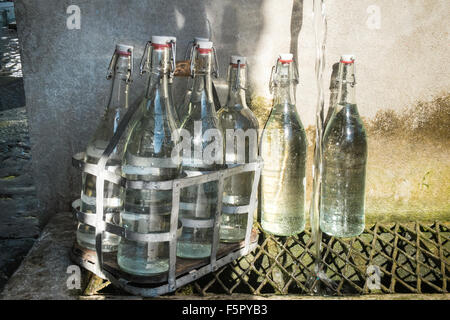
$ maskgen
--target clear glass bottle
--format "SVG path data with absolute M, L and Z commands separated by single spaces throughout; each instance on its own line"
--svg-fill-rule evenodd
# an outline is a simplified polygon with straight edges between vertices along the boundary
M 191 76 L 189 76 L 187 80 L 185 93 L 181 104 L 177 107 L 177 111 L 178 117 L 182 123 L 189 115 L 189 106 L 193 89 L 194 82 L 192 75 L 192 70 L 191 71 Z M 192 61 L 192 57 L 195 49 L 198 45 L 198 41 L 205 42 L 209 41 L 209 39 L 199 37 L 195 37 L 189 44 L 186 50 L 185 57 L 185 61 Z M 190 67 L 192 68 L 192 63 Z
M 189 115 L 189 106 L 194 84 L 193 75 L 191 71 L 191 77 L 188 77 L 187 86 L 183 100 L 179 107 L 177 109 L 178 116 L 181 122 L 182 123 Z M 185 56 L 185 60 L 191 61 L 191 70 L 193 66 L 192 62 L 195 60 L 192 57 L 199 42 L 210 42 L 207 38 L 196 37 L 190 42 L 193 45 L 188 46 L 186 52 Z M 216 113 L 221 107 L 219 99 L 218 94 L 215 87 L 214 82 L 212 82 L 212 93 L 216 109 Z M 212 69 L 212 73 L 217 79 L 218 75 L 218 69 L 217 60 L 214 60 L 215 68 Z M 215 53 L 214 54 L 214 58 L 216 58 Z
M 306 181 L 305 174 L 306 166 L 307 144 L 306 134 L 296 108 L 295 91 L 298 82 L 298 78 L 292 54 L 281 54 L 273 70 L 271 87 L 274 91 L 274 106 L 264 129 L 261 140 L 261 155 L 264 161 L 261 180 L 261 190 L 262 199 L 261 212 L 262 228 L 269 233 L 280 236 L 290 236 L 303 232 L 305 225 L 305 189 Z
M 192 66 L 194 81 L 191 97 L 188 106 L 189 114 L 181 126 L 183 136 L 183 131 L 187 133 L 191 154 L 190 156 L 183 154 L 182 163 L 182 172 L 188 176 L 194 176 L 215 171 L 223 167 L 223 140 L 221 127 L 216 114 L 212 92 L 213 54 L 213 42 L 199 41 L 194 48 Z M 212 247 L 214 218 L 217 206 L 218 194 L 218 181 L 214 181 L 189 187 L 181 189 L 180 215 L 183 226 L 182 234 L 177 243 L 177 255 L 182 258 L 205 258 L 210 256 Z
M 365 128 L 358 112 L 355 96 L 355 60 L 352 55 L 342 56 L 339 69 L 339 93 L 335 109 L 324 134 L 323 146 L 322 176 L 320 210 L 320 226 L 322 231 L 328 235 L 347 238 L 359 235 L 363 232 L 365 224 L 365 184 L 367 157 L 367 140 Z
M 145 97 L 141 103 L 142 116 L 131 130 L 125 147 L 125 151 L 122 163 L 122 173 L 128 181 L 162 181 L 171 180 L 180 176 L 180 165 L 172 160 L 172 151 L 177 142 L 177 125 L 173 115 L 174 110 L 169 89 L 169 80 L 173 71 L 171 37 L 154 36 L 151 43 L 148 62 L 149 78 L 148 85 Z M 154 233 L 169 232 L 172 206 L 172 190 L 140 190 L 127 187 L 124 192 L 124 206 L 120 216 L 122 226 L 131 231 L 142 233 Z M 169 242 L 140 242 L 121 238 L 118 250 L 117 261 L 120 268 L 126 272 L 134 275 L 147 276 L 162 274 L 168 271 L 169 265 Z M 148 54 L 144 51 L 144 57 Z
M 228 71 L 228 86 L 229 84 L 228 96 L 226 105 L 217 113 L 222 127 L 225 140 L 225 162 L 228 167 L 232 166 L 256 161 L 258 156 L 258 121 L 251 110 L 247 106 L 245 94 L 246 86 L 246 78 L 247 68 L 246 57 L 232 56 L 230 65 Z M 247 172 L 227 178 L 224 183 L 223 208 L 231 208 L 249 205 L 253 182 L 254 172 Z M 238 242 L 245 238 L 247 225 L 248 213 L 241 214 L 233 213 L 233 210 L 222 210 L 220 230 L 220 238 L 222 242 Z
M 111 90 L 108 103 L 100 123 L 87 147 L 85 159 L 86 163 L 96 164 L 116 131 L 119 123 L 126 112 L 128 107 L 128 99 L 132 68 L 133 58 L 133 47 L 119 44 L 117 46 L 109 67 L 108 72 L 107 79 L 112 79 Z M 120 195 L 121 191 L 119 186 L 111 182 L 105 181 L 104 192 L 104 212 L 106 221 L 119 224 L 119 215 L 122 203 Z M 81 212 L 96 214 L 96 176 L 83 172 L 82 177 L 81 206 Z M 95 227 L 79 223 L 77 230 L 77 241 L 80 246 L 95 251 Z M 104 231 L 102 238 L 102 252 L 116 252 L 119 241 L 119 237 Z M 113 171 L 119 167 L 123 151 L 123 145 L 119 144 L 112 153 L 106 168 Z

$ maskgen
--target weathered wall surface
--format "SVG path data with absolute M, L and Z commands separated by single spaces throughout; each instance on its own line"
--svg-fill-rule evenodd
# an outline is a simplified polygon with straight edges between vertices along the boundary
M 66 208 L 79 189 L 79 176 L 70 166 L 70 155 L 83 149 L 97 122 L 109 88 L 105 73 L 115 42 L 122 41 L 136 46 L 135 70 L 145 44 L 152 34 L 172 34 L 178 37 L 178 59 L 183 59 L 188 41 L 194 36 L 211 36 L 217 47 L 222 74 L 218 86 L 223 98 L 225 72 L 229 55 L 237 53 L 249 56 L 250 72 L 250 93 L 255 99 L 255 111 L 264 115 L 264 99 L 270 98 L 268 84 L 271 68 L 279 52 L 291 51 L 296 54 L 300 71 L 300 83 L 297 94 L 299 111 L 305 126 L 313 125 L 316 98 L 314 32 L 312 25 L 312 0 L 241 0 L 183 1 L 165 0 L 96 1 L 42 0 L 30 1 L 18 0 L 15 5 L 20 39 L 23 46 L 22 54 L 27 106 L 29 117 L 35 177 L 39 185 L 39 195 L 50 210 Z M 419 101 L 430 102 L 435 97 L 446 96 L 450 89 L 450 60 L 447 16 L 450 9 L 450 4 L 447 0 L 419 1 L 358 0 L 327 1 L 328 20 L 327 79 L 332 67 L 342 53 L 354 53 L 357 57 L 358 94 L 359 108 L 370 130 L 370 156 L 368 180 L 368 212 L 398 211 L 449 212 L 448 196 L 449 148 L 447 140 L 437 139 L 437 133 L 422 139 L 403 139 L 393 133 L 395 129 L 409 124 L 402 115 L 416 109 Z M 68 5 L 77 5 L 81 11 L 81 29 L 69 30 L 66 25 Z M 448 137 L 448 123 L 442 122 L 449 113 L 449 105 L 444 103 L 438 108 L 444 117 L 439 117 L 440 136 Z M 435 118 L 426 107 L 415 113 L 417 123 L 428 123 L 430 129 Z M 399 122 L 395 125 L 380 120 L 387 112 L 397 115 Z M 134 97 L 143 89 L 143 83 L 135 75 Z M 414 131 L 415 137 L 422 138 L 424 134 Z M 183 81 L 177 81 L 179 88 L 183 89 Z

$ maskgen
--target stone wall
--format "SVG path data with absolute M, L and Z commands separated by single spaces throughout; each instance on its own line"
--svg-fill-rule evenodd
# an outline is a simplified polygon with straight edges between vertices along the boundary
M 258 102 L 269 100 L 268 83 L 271 68 L 279 52 L 292 51 L 299 62 L 300 82 L 297 93 L 299 110 L 305 126 L 313 125 L 316 96 L 314 32 L 312 25 L 312 0 L 207 0 L 99 1 L 39 0 L 33 1 L 17 0 L 16 13 L 21 45 L 26 99 L 30 125 L 35 179 L 38 185 L 38 195 L 50 211 L 66 209 L 79 191 L 80 177 L 71 167 L 70 156 L 84 148 L 97 123 L 109 89 L 109 84 L 105 79 L 106 69 L 116 42 L 125 42 L 135 46 L 135 71 L 146 41 L 153 35 L 175 35 L 178 39 L 178 59 L 183 59 L 188 42 L 194 36 L 211 36 L 217 47 L 222 73 L 217 85 L 223 99 L 226 67 L 230 54 L 238 53 L 249 57 L 250 73 L 250 94 Z M 434 98 L 446 97 L 450 87 L 450 55 L 448 51 L 448 30 L 447 15 L 450 5 L 447 0 L 417 1 L 359 0 L 327 1 L 328 21 L 327 78 L 330 77 L 332 66 L 342 53 L 354 53 L 357 57 L 358 97 L 360 112 L 373 132 L 368 143 L 371 147 L 368 181 L 368 211 L 380 212 L 389 211 L 450 212 L 446 195 L 448 191 L 449 153 L 448 139 L 443 140 L 432 133 L 419 145 L 415 139 L 404 140 L 393 134 L 394 129 L 407 124 L 404 115 L 418 109 L 416 123 L 435 121 L 428 108 L 420 111 L 418 106 L 432 102 Z M 72 15 L 66 9 L 71 5 L 77 5 L 81 12 L 81 29 L 67 29 L 67 18 Z M 387 112 L 395 113 L 402 122 L 390 129 L 387 121 L 379 121 Z M 136 74 L 133 92 L 134 97 L 143 90 L 143 82 Z M 450 113 L 448 103 L 437 108 L 445 115 Z M 177 81 L 177 98 L 182 93 L 184 81 Z M 444 125 L 440 136 L 449 137 Z M 254 108 L 264 108 L 264 103 L 255 104 Z

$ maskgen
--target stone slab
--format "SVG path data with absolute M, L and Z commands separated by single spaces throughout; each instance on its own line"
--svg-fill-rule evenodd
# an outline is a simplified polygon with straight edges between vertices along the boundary
M 82 290 L 75 289 L 69 290 L 67 284 L 70 274 L 67 273 L 68 268 L 72 263 L 69 258 L 69 250 L 73 244 L 75 237 L 76 224 L 70 212 L 56 214 L 49 222 L 39 237 L 19 268 L 9 280 L 1 294 L 0 298 L 5 299 L 29 299 L 33 300 L 38 299 L 77 299 Z M 80 278 L 80 284 L 82 288 L 81 283 L 84 279 Z
M 0 291 L 7 280 L 19 266 L 23 259 L 26 255 L 36 239 L 31 239 L 14 239 L 0 240 Z

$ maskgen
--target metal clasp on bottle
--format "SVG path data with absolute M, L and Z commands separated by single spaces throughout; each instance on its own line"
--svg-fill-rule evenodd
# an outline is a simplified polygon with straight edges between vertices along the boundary
M 170 79 L 173 79 L 175 70 L 176 70 L 176 49 L 177 51 L 176 45 L 176 41 L 172 40 L 170 40 L 171 56 L 171 64 Z
M 214 57 L 214 64 L 212 70 L 212 74 L 214 74 L 216 78 L 219 78 L 219 66 L 218 61 L 217 54 L 215 46 L 213 46 L 212 49 Z
M 336 80 L 337 83 L 342 82 L 344 84 L 348 84 L 352 87 L 355 87 L 357 83 L 355 74 L 352 74 L 352 80 L 348 81 L 344 79 L 343 80 L 337 79 Z
M 151 65 L 151 61 L 152 43 L 151 41 L 148 41 L 145 46 L 144 50 L 143 55 L 140 62 L 140 75 L 142 75 L 147 72 L 150 72 Z
M 153 53 L 152 41 L 147 41 L 140 64 L 140 76 L 147 72 L 151 72 L 153 67 L 152 62 L 152 51 Z M 173 79 L 174 74 L 176 67 L 176 42 L 173 40 L 171 40 L 167 43 L 170 44 L 170 70 L 169 75 L 170 79 Z M 165 65 L 164 64 L 162 72 L 167 72 Z
M 128 67 L 127 74 L 126 83 L 131 83 L 132 81 L 132 76 L 134 72 L 134 68 L 133 64 L 134 58 L 134 54 L 133 50 L 129 49 L 128 48 L 128 52 L 131 54 L 128 57 Z
M 198 43 L 197 45 L 193 45 L 191 49 L 190 68 L 191 77 L 194 77 L 195 73 L 195 63 L 197 52 L 196 48 L 197 49 L 199 48 Z M 211 68 L 211 74 L 215 76 L 215 78 L 219 78 L 219 67 L 217 55 L 215 47 L 213 45 L 212 50 L 212 51 L 214 59 L 213 64 Z
M 132 81 L 132 75 L 134 71 L 133 69 L 134 53 L 133 51 L 130 47 L 128 50 L 129 55 L 128 56 L 128 60 L 127 75 L 125 80 L 127 84 L 131 83 Z M 113 55 L 108 66 L 106 79 L 108 80 L 112 79 L 112 78 L 114 74 L 114 69 L 118 60 L 119 54 L 116 49 Z
M 114 72 L 114 68 L 116 64 L 118 56 L 117 52 L 115 51 L 113 54 L 111 59 L 107 70 L 107 74 L 106 79 L 108 80 L 112 79 Z
M 269 90 L 271 94 L 273 94 L 273 90 L 276 85 L 277 85 L 277 81 L 273 79 L 275 79 L 275 75 L 278 74 L 279 70 L 278 67 L 279 63 L 277 62 L 275 66 L 272 67 L 272 69 L 269 82 Z M 299 84 L 299 74 L 298 70 L 297 65 L 294 60 L 294 62 L 292 62 L 293 67 L 293 71 L 292 80 L 295 84 Z
M 246 90 L 246 88 L 241 86 L 240 71 L 241 73 L 241 60 L 237 60 L 237 71 L 236 75 L 235 88 L 234 86 L 235 91 L 238 91 L 240 89 Z M 247 68 L 249 66 L 246 65 L 245 67 Z M 249 69 L 245 69 L 247 70 Z

